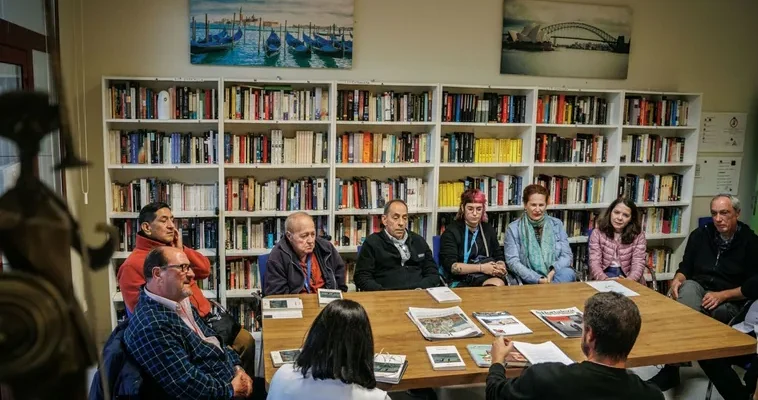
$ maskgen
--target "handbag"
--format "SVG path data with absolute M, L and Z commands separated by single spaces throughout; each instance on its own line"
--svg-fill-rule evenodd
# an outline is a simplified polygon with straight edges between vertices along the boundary
M 205 321 L 217 334 L 225 345 L 232 345 L 236 338 L 242 328 L 240 323 L 224 308 L 216 301 L 212 299 L 209 299 L 214 308 L 206 317 Z

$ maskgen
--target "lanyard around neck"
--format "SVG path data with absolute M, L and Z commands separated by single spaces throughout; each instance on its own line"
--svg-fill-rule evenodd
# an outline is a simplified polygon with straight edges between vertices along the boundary
M 471 244 L 469 245 L 468 227 L 465 227 L 464 234 L 464 257 L 463 262 L 464 264 L 468 263 L 471 251 L 476 241 L 479 229 L 478 225 L 472 236 Z
M 310 293 L 311 267 L 312 269 L 312 253 L 306 257 L 307 271 L 305 278 L 305 288 L 307 293 Z

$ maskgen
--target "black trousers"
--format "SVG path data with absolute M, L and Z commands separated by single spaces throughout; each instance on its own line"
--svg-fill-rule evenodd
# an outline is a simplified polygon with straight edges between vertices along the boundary
M 755 391 L 758 378 L 758 356 L 752 354 L 748 355 L 740 356 L 698 361 L 699 364 L 718 391 L 725 400 L 744 400 L 749 398 Z M 739 366 L 743 368 L 749 366 L 744 376 L 744 384 L 740 379 L 736 372 L 732 369 L 733 365 Z

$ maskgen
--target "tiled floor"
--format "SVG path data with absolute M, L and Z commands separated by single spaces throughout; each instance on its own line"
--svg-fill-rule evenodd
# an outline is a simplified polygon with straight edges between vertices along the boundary
M 681 380 L 682 384 L 677 388 L 666 392 L 665 396 L 667 400 L 704 400 L 705 397 L 708 380 L 704 373 L 696 365 L 695 367 L 681 368 Z M 475 386 L 437 389 L 438 400 L 485 400 L 484 385 Z M 657 373 L 657 367 L 641 367 L 632 370 L 644 379 L 648 379 Z M 416 400 L 409 396 L 404 393 L 391 393 L 390 395 L 393 400 Z M 714 388 L 711 398 L 711 400 L 724 400 Z

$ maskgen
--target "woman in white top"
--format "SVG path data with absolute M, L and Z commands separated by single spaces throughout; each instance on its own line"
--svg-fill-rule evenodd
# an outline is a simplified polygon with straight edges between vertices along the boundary
M 351 399 L 364 400 L 390 400 L 386 392 L 377 388 L 373 369 L 374 351 L 373 335 L 368 316 L 364 308 L 355 301 L 345 299 L 331 302 L 316 317 L 307 335 L 300 354 L 293 364 L 285 364 L 273 376 L 267 399 L 272 400 L 305 398 L 313 400 Z

